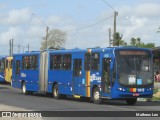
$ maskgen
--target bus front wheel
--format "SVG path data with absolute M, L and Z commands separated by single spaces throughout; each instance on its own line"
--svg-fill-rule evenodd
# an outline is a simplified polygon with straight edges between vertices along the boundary
M 136 104 L 137 100 L 137 98 L 128 98 L 127 97 L 126 102 L 128 105 L 132 105 Z
M 26 85 L 24 81 L 22 84 L 22 93 L 26 95 L 28 94 L 28 91 L 26 89 Z
M 60 96 L 58 86 L 56 83 L 53 87 L 53 97 L 56 99 L 60 99 Z
M 99 88 L 97 87 L 95 88 L 94 88 L 92 96 L 93 101 L 95 104 L 99 104 L 103 102 L 102 101 Z

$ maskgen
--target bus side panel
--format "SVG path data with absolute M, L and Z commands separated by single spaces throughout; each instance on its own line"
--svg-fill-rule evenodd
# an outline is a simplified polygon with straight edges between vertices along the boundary
M 17 75 L 16 72 L 16 62 L 17 60 L 22 61 L 22 57 L 20 56 L 14 56 L 13 64 L 12 67 L 13 65 L 12 70 L 12 87 L 21 89 L 21 83 L 22 83 L 20 75 Z
M 4 78 L 4 73 L 2 72 L 0 72 L 0 82 L 4 82 L 5 81 Z
M 72 87 L 72 71 L 55 70 L 53 71 L 54 70 L 49 70 L 48 77 L 48 86 L 49 84 L 48 88 L 48 92 L 52 92 L 52 87 L 54 86 L 52 86 L 55 81 L 57 83 L 59 88 L 59 92 L 60 94 L 64 94 L 71 95 L 72 93 L 71 89 L 72 91 L 71 85 Z
M 0 57 L 0 82 L 5 82 L 5 74 L 4 70 L 5 68 L 4 58 L 2 57 Z
M 21 73 L 21 80 L 24 80 L 26 84 L 26 90 L 38 92 L 39 88 L 38 82 L 39 78 L 39 71 L 37 70 L 22 70 Z

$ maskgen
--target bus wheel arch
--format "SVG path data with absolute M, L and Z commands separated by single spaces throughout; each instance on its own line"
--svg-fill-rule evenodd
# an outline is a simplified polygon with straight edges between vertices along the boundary
M 99 104 L 103 102 L 102 101 L 100 93 L 100 87 L 99 89 L 98 85 L 94 85 L 92 89 L 92 100 L 95 104 Z
M 23 79 L 21 84 L 22 92 L 22 93 L 26 95 L 28 94 L 27 90 L 26 89 L 26 84 L 24 80 Z
M 61 99 L 60 98 L 59 90 L 57 82 L 54 82 L 53 85 L 52 90 L 53 98 L 57 99 Z
M 137 101 L 137 98 L 127 98 L 125 99 L 127 104 L 130 105 L 135 105 Z
M 30 95 L 34 93 L 32 91 L 28 91 L 26 88 L 26 83 L 23 79 L 21 85 L 22 91 L 22 93 L 25 95 Z

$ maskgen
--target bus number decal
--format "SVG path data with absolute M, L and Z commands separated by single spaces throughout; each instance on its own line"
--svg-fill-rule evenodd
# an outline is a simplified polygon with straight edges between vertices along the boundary
M 21 73 L 21 77 L 26 77 L 26 74 L 25 73 Z
M 91 76 L 90 75 L 91 81 L 95 80 L 99 82 L 101 81 L 101 77 L 96 75 L 97 74 L 93 74 Z

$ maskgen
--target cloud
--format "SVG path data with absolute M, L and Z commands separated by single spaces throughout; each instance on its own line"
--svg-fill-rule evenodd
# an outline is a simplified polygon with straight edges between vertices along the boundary
M 59 24 L 63 21 L 61 21 L 62 19 L 60 17 L 56 16 L 49 16 L 48 20 L 47 18 L 47 23 L 50 25 Z
M 0 3 L 0 9 L 4 9 L 8 6 L 6 4 Z
M 14 9 L 10 11 L 6 14 L 7 13 L 1 13 L 1 22 L 0 23 L 3 24 L 10 26 L 14 26 L 23 25 L 27 24 L 31 18 L 31 10 L 27 8 L 23 8 L 25 9 L 18 10 Z M 2 16 L 3 14 L 3 18 Z
M 159 17 L 160 5 L 160 4 L 149 3 L 145 3 L 140 5 L 139 5 L 135 7 L 135 9 L 134 14 L 135 14 L 139 17 Z
M 45 36 L 46 28 L 45 27 L 37 26 L 30 26 L 29 29 L 26 30 L 27 35 L 26 36 L 26 37 L 31 39 L 35 38 L 39 38 L 40 39 Z
M 8 30 L 0 34 L 0 43 L 3 44 L 8 44 L 10 39 L 15 38 L 16 39 L 21 36 L 22 37 L 24 33 L 21 29 L 22 28 L 14 27 L 10 27 Z
M 142 42 L 148 43 L 149 42 L 155 42 L 158 47 L 160 44 L 156 39 L 154 36 L 155 36 L 156 30 L 160 24 L 159 20 L 160 18 L 160 13 L 159 15 L 160 8 L 160 4 L 152 3 L 140 3 L 142 4 L 134 5 L 129 5 L 121 6 L 119 9 L 119 15 L 117 18 L 117 31 L 123 34 L 123 39 L 129 43 L 131 38 L 134 37 L 140 37 Z M 128 17 L 128 19 L 125 19 L 125 17 Z

